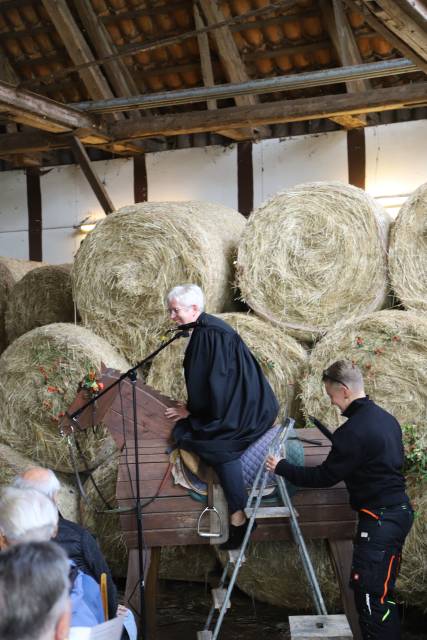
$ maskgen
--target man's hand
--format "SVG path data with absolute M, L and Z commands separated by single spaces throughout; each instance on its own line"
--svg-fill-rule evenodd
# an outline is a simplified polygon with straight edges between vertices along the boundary
M 167 408 L 165 412 L 165 417 L 172 420 L 176 421 L 180 419 L 188 417 L 190 413 L 187 408 L 185 404 L 179 403 L 174 407 Z
M 278 456 L 272 455 L 271 454 L 267 457 L 265 466 L 268 471 L 274 473 L 276 467 L 280 459 Z

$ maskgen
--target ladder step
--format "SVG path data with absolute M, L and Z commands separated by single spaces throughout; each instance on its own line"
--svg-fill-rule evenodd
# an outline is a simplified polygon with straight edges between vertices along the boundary
M 259 507 L 256 512 L 256 519 L 287 517 L 291 516 L 288 507 Z M 248 507 L 245 510 L 246 517 L 250 518 L 256 509 Z
M 197 640 L 211 640 L 212 638 L 212 631 L 208 630 L 203 630 L 198 632 L 197 633 Z
M 216 588 L 211 590 L 213 601 L 213 605 L 215 609 L 221 609 L 224 603 L 227 590 L 223 588 Z M 229 609 L 231 605 L 231 602 L 229 601 L 226 608 Z

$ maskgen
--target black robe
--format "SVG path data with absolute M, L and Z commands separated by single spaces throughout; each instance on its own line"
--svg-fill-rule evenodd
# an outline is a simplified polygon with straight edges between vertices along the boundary
M 265 431 L 273 425 L 279 411 L 279 404 L 257 361 L 236 331 L 223 321 L 205 313 L 201 313 L 190 339 L 183 362 L 188 398 L 187 405 L 190 415 L 176 423 L 173 434 L 178 447 L 197 453 L 208 464 L 222 463 L 238 458 L 250 444 L 262 436 Z

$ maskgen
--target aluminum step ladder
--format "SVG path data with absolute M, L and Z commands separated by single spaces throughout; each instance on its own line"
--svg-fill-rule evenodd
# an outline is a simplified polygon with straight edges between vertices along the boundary
M 297 546 L 311 590 L 316 610 L 318 615 L 327 615 L 326 609 L 315 572 L 297 520 L 297 514 L 292 504 L 284 479 L 276 476 L 281 505 L 277 507 L 260 507 L 263 494 L 267 484 L 269 473 L 265 468 L 266 457 L 271 454 L 283 457 L 285 446 L 295 422 L 292 418 L 287 418 L 273 440 L 266 455 L 259 468 L 250 493 L 245 511 L 248 519 L 248 526 L 240 549 L 227 551 L 228 559 L 221 576 L 219 587 L 212 590 L 212 605 L 203 630 L 197 633 L 197 640 L 217 640 L 225 614 L 230 607 L 230 598 L 240 569 L 245 560 L 245 552 L 256 519 L 284 517 L 289 517 L 294 540 Z M 227 587 L 226 586 L 229 570 L 231 574 Z M 218 613 L 213 627 L 216 610 Z

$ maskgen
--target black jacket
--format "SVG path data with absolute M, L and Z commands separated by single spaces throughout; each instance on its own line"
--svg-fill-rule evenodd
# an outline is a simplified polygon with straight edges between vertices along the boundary
M 203 313 L 199 317 L 190 339 L 184 359 L 184 369 L 188 398 L 189 417 L 178 421 L 174 429 L 174 437 L 179 447 L 197 452 L 207 463 L 213 464 L 225 462 L 240 457 L 244 450 L 273 425 L 278 413 L 279 406 L 277 400 L 256 359 L 235 330 L 219 318 Z
M 102 573 L 107 573 L 108 602 L 109 616 L 111 618 L 116 617 L 117 605 L 117 591 L 112 578 L 110 570 L 102 553 L 95 539 L 86 529 L 75 523 L 64 518 L 60 514 L 58 525 L 58 532 L 55 540 L 65 551 L 70 559 L 73 560 L 81 571 L 94 578 L 99 585 Z
M 404 478 L 401 472 L 404 460 L 404 454 L 401 429 L 396 419 L 366 396 L 353 401 L 342 414 L 349 419 L 333 435 L 331 451 L 323 463 L 315 467 L 299 467 L 282 460 L 276 466 L 275 473 L 283 476 L 295 485 L 305 487 L 330 487 L 344 480 L 349 493 L 351 507 L 356 510 L 363 508 L 375 508 L 394 505 L 407 501 Z

